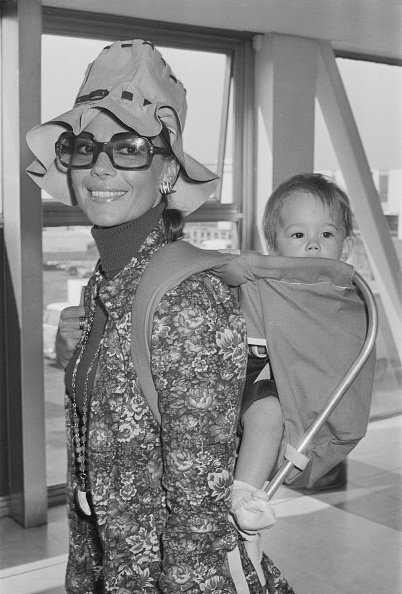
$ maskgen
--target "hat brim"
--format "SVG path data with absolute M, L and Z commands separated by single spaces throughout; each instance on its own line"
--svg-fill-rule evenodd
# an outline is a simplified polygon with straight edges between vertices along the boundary
M 129 114 L 109 96 L 93 105 L 76 106 L 71 110 L 31 129 L 27 135 L 27 144 L 36 157 L 26 170 L 31 179 L 56 200 L 67 205 L 76 205 L 76 200 L 66 171 L 58 167 L 55 158 L 55 144 L 60 135 L 67 129 L 71 129 L 75 134 L 79 134 L 101 110 L 106 110 L 113 114 L 125 125 L 140 134 L 149 137 L 158 135 L 162 129 L 162 120 L 166 105 L 149 105 L 141 107 Z M 180 122 L 178 124 L 172 149 L 181 166 L 180 172 L 174 188 L 175 192 L 168 197 L 169 208 L 179 209 L 185 216 L 197 210 L 203 203 L 212 198 L 219 182 L 218 176 L 196 160 L 183 152 Z M 159 112 L 162 117 L 158 117 Z
M 181 211 L 185 217 L 198 209 L 202 204 L 214 198 L 219 182 L 219 177 L 193 158 L 187 154 L 184 154 L 184 165 L 185 171 L 181 171 L 174 187 L 175 192 L 170 195 L 168 199 L 168 208 L 173 208 Z

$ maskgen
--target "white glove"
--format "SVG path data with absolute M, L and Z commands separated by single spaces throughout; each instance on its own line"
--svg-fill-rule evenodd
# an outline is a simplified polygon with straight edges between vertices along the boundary
M 276 522 L 274 509 L 270 503 L 267 493 L 263 490 L 257 489 L 251 485 L 242 481 L 234 480 L 232 492 L 232 503 L 231 510 L 237 524 L 241 531 L 257 531 L 273 527 Z

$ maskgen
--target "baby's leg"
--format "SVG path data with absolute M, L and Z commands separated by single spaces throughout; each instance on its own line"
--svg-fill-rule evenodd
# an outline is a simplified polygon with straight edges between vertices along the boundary
M 279 399 L 272 395 L 254 402 L 245 412 L 242 418 L 243 426 L 243 434 L 235 472 L 235 479 L 249 484 L 260 490 L 270 477 L 276 462 L 283 433 L 283 417 Z

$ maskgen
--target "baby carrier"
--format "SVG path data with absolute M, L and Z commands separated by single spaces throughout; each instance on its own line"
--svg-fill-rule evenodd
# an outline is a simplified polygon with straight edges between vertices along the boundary
M 222 279 L 235 294 L 246 322 L 249 345 L 266 345 L 280 400 L 284 421 L 284 432 L 275 475 L 268 488 L 270 496 L 282 482 L 297 487 L 310 487 L 323 475 L 344 459 L 366 433 L 372 393 L 375 359 L 374 352 L 377 318 L 375 302 L 368 286 L 350 265 L 333 260 L 318 258 L 291 258 L 268 256 L 252 252 L 225 253 L 199 249 L 182 240 L 163 247 L 152 258 L 144 273 L 138 288 L 132 311 L 132 356 L 142 390 L 155 417 L 159 420 L 158 399 L 150 368 L 150 343 L 154 313 L 165 293 L 195 273 L 207 270 Z

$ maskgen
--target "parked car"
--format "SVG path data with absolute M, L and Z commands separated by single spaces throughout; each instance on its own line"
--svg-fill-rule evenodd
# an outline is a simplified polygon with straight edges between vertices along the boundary
M 61 311 L 70 305 L 66 302 L 58 302 L 56 303 L 51 303 L 45 308 L 43 318 L 43 341 L 44 357 L 52 360 L 56 360 L 55 343 L 56 335 L 60 318 Z
M 43 265 L 43 269 L 47 271 L 56 271 L 63 270 L 63 267 L 61 263 L 57 261 L 47 260 L 49 261 L 45 261 Z
M 70 276 L 81 278 L 89 278 L 93 272 L 95 265 L 95 261 L 75 260 L 63 262 L 62 267 Z

